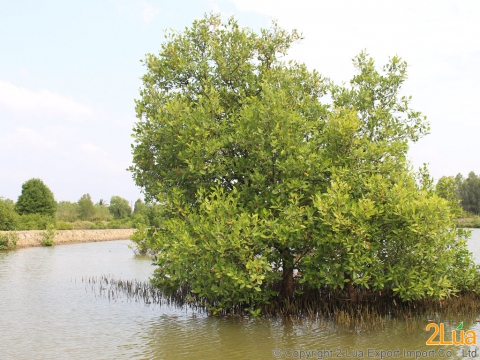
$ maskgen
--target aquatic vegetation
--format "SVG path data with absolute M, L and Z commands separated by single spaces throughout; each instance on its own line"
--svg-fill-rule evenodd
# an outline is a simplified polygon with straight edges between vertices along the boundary
M 357 294 L 363 299 L 354 305 L 349 298 L 348 290 L 330 290 L 326 287 L 315 292 L 297 283 L 295 287 L 298 294 L 294 297 L 285 299 L 277 298 L 269 304 L 265 304 L 260 308 L 261 312 L 253 315 L 250 310 L 240 303 L 230 308 L 215 312 L 207 300 L 191 294 L 191 289 L 185 286 L 167 294 L 147 281 L 129 280 L 118 279 L 111 275 L 103 275 L 99 277 L 88 277 L 82 278 L 85 288 L 100 297 L 107 298 L 111 301 L 117 301 L 124 300 L 176 307 L 180 309 L 189 309 L 195 312 L 212 315 L 241 318 L 247 316 L 255 318 L 259 316 L 265 319 L 288 319 L 299 321 L 310 319 L 344 327 L 350 327 L 356 331 L 361 330 L 371 330 L 385 328 L 389 322 L 403 322 L 406 332 L 411 332 L 425 326 L 426 321 L 444 322 L 449 320 L 456 321 L 461 317 L 461 321 L 472 323 L 480 317 L 480 294 L 472 291 L 464 292 L 457 296 L 442 300 L 426 299 L 404 302 L 390 292 L 378 292 L 362 290 Z M 278 282 L 277 287 L 282 286 Z
M 53 246 L 55 242 L 55 239 L 56 231 L 53 225 L 54 224 L 48 224 L 45 231 L 41 232 L 40 235 L 42 238 L 41 242 L 43 246 Z
M 0 250 L 11 250 L 15 248 L 18 241 L 18 234 L 14 231 L 8 231 L 4 232 L 0 232 Z

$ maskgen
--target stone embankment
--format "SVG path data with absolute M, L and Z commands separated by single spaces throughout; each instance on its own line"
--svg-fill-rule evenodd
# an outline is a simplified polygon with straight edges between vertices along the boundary
M 102 229 L 100 230 L 56 230 L 56 234 L 54 239 L 55 245 L 82 242 L 96 242 L 100 241 L 123 240 L 129 239 L 129 238 L 137 229 Z M 42 237 L 41 233 L 45 230 L 33 230 L 29 231 L 17 231 L 18 237 L 17 248 L 37 246 L 42 246 Z

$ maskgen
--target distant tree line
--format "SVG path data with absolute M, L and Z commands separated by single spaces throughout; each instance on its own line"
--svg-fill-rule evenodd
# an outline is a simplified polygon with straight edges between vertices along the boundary
M 451 202 L 451 204 L 457 204 L 464 212 L 476 215 L 480 215 L 480 177 L 471 171 L 465 179 L 462 174 L 458 173 L 455 177 L 451 176 L 445 176 L 440 178 L 436 186 L 436 190 L 437 194 Z
M 84 194 L 77 202 L 63 201 L 56 201 L 52 192 L 41 179 L 34 178 L 25 182 L 22 186 L 22 191 L 16 202 L 0 197 L 0 231 L 19 230 L 42 230 L 51 225 L 60 230 L 77 229 L 133 228 L 138 227 L 157 226 L 160 222 L 158 214 L 158 204 L 146 204 L 140 199 L 136 200 L 133 212 L 128 200 L 118 196 L 112 196 L 108 205 L 104 199 L 100 199 L 98 203 L 94 203 L 90 194 Z

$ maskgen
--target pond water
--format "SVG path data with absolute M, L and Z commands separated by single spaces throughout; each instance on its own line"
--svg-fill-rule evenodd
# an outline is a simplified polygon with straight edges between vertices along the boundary
M 128 247 L 129 241 L 106 242 L 65 245 L 48 248 L 43 247 L 22 249 L 8 252 L 0 252 L 0 359 L 277 359 L 315 359 L 346 358 L 356 359 L 405 358 L 417 359 L 438 358 L 480 358 L 480 323 L 472 319 L 464 319 L 460 313 L 456 319 L 444 320 L 449 331 L 463 320 L 465 330 L 474 330 L 477 335 L 477 346 L 426 346 L 426 341 L 431 333 L 424 330 L 429 319 L 422 319 L 418 329 L 412 330 L 401 321 L 387 323 L 383 330 L 361 331 L 323 321 L 260 320 L 212 318 L 189 310 L 132 301 L 120 298 L 114 301 L 91 291 L 82 279 L 110 274 L 116 278 L 147 280 L 153 270 L 150 259 L 135 257 Z M 474 230 L 468 246 L 480 264 L 480 230 Z

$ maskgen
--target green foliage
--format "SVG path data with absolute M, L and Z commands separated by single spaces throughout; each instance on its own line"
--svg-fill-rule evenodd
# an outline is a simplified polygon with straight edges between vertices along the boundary
M 140 198 L 138 199 L 137 199 L 134 205 L 134 213 L 137 214 L 142 214 L 146 212 L 148 208 L 146 204 Z
M 16 212 L 21 215 L 32 214 L 39 214 L 47 216 L 54 216 L 55 214 L 57 204 L 56 203 L 52 191 L 43 183 L 44 182 L 36 177 L 25 182 L 22 186 L 22 191 L 15 205 Z
M 0 231 L 5 231 L 12 230 L 16 229 L 18 220 L 18 216 L 14 209 L 15 205 L 11 200 L 0 197 Z
M 457 291 L 467 289 L 475 284 L 475 269 L 466 245 L 466 233 L 460 230 L 456 230 L 454 213 L 449 212 L 448 202 L 431 193 L 420 191 L 409 173 L 401 173 L 394 177 L 373 174 L 362 183 L 362 195 L 356 198 L 352 196 L 356 189 L 351 186 L 352 182 L 344 173 L 332 182 L 332 187 L 324 194 L 316 196 L 314 204 L 318 211 L 318 227 L 312 229 L 313 237 L 317 240 L 315 245 L 322 251 L 310 251 L 305 257 L 301 268 L 303 275 L 302 282 L 319 286 L 326 285 L 335 288 L 343 288 L 347 282 L 352 282 L 355 286 L 377 290 L 390 289 L 403 300 L 416 300 L 426 297 L 443 298 Z
M 447 200 L 450 206 L 450 210 L 458 216 L 463 212 L 460 205 L 459 195 L 458 197 L 459 191 L 456 179 L 450 176 L 449 177 L 443 176 L 438 181 L 435 187 L 436 194 L 442 198 Z
M 203 191 L 198 196 L 205 199 L 197 210 L 180 201 L 181 197 L 177 199 L 181 216 L 168 218 L 165 222 L 165 227 L 151 232 L 153 240 L 144 240 L 147 247 L 160 250 L 156 255 L 158 267 L 155 271 L 154 284 L 164 290 L 167 294 L 185 285 L 191 285 L 192 291 L 196 296 L 210 300 L 210 307 L 213 312 L 231 308 L 238 304 L 247 304 L 252 308 L 269 300 L 273 293 L 266 285 L 279 278 L 270 265 L 274 249 L 269 247 L 269 236 L 271 231 L 265 222 L 261 220 L 257 214 L 249 214 L 242 209 L 238 194 L 235 190 L 227 194 L 224 189 L 218 187 L 208 195 Z M 148 241 L 155 241 L 149 245 Z
M 94 217 L 95 213 L 95 208 L 92 200 L 90 194 L 86 193 L 88 194 L 85 194 L 79 199 L 78 204 L 78 208 L 79 218 L 82 220 L 90 220 Z
M 130 216 L 132 211 L 130 206 L 128 200 L 125 199 L 118 196 L 112 196 L 110 203 L 109 210 L 112 215 L 113 215 L 114 219 L 122 219 L 126 218 Z
M 459 173 L 455 178 L 451 176 L 447 177 L 445 176 L 439 179 L 436 186 L 436 191 L 438 195 L 446 199 L 450 202 L 452 208 L 456 212 L 458 217 L 467 218 L 480 214 L 480 177 L 471 171 L 466 179 Z
M 132 228 L 132 222 L 130 219 L 126 218 L 127 219 L 115 220 L 109 222 L 107 221 L 94 221 L 96 222 L 88 221 L 84 221 L 78 220 L 74 222 L 65 222 L 61 221 L 57 222 L 56 229 L 59 230 L 76 230 L 99 229 L 111 229 L 128 228 Z
M 36 213 L 37 214 L 29 214 L 21 215 L 18 217 L 18 221 L 17 230 L 45 230 L 49 224 L 55 224 L 56 220 L 54 217 L 48 215 L 44 215 Z
M 130 236 L 130 240 L 132 241 L 133 245 L 134 252 L 139 255 L 153 254 L 157 253 L 153 249 L 153 245 L 150 243 L 151 237 L 147 235 L 149 230 L 145 227 L 137 227 L 138 230 Z
M 462 175 L 458 174 L 455 179 L 458 192 L 458 196 L 460 199 L 462 207 L 464 211 L 469 212 L 476 215 L 480 215 L 480 177 L 478 176 L 472 171 L 465 180 Z
M 45 230 L 48 224 L 53 224 L 59 230 L 64 230 L 101 229 L 105 229 L 110 228 L 108 222 L 114 218 L 102 199 L 100 203 L 94 205 L 89 194 L 85 194 L 76 204 L 68 201 L 62 201 L 58 202 L 55 218 L 48 216 L 39 214 L 17 215 L 14 211 L 13 215 L 15 218 L 16 229 L 21 230 Z M 144 223 L 148 225 L 151 209 L 151 205 L 144 205 L 145 212 L 140 218 L 136 220 L 136 224 Z M 130 228 L 131 225 L 127 216 L 127 220 L 113 223 L 114 228 Z M 6 200 L 11 209 L 13 202 Z M 3 202 L 0 198 L 0 209 L 2 209 Z M 124 207 L 127 210 L 123 212 L 128 214 L 128 208 Z M 124 205 L 126 200 L 124 200 L 122 206 Z
M 288 33 L 275 25 L 259 34 L 239 27 L 233 18 L 223 24 L 218 16 L 213 15 L 197 21 L 183 32 L 170 34 L 157 56 L 148 54 L 145 61 L 147 71 L 136 107 L 138 121 L 134 128 L 133 165 L 130 169 L 137 185 L 143 188 L 147 200 L 159 201 L 156 228 L 143 233 L 144 244 L 158 251 L 154 283 L 168 293 L 188 284 L 195 295 L 205 299 L 214 312 L 241 304 L 255 312 L 258 305 L 267 302 L 275 294 L 273 284 L 281 280 L 280 296 L 293 297 L 294 269 L 303 272 L 302 282 L 311 287 L 348 288 L 353 302 L 357 288 L 390 289 L 404 301 L 426 297 L 441 298 L 471 285 L 475 269 L 465 244 L 466 234 L 456 229 L 450 203 L 435 194 L 426 168 L 413 175 L 406 157 L 409 142 L 417 140 L 430 130 L 423 116 L 409 108 L 410 98 L 400 96 L 400 88 L 406 78 L 406 63 L 394 56 L 380 72 L 366 54 L 362 53 L 353 60 L 357 71 L 349 87 L 334 85 L 303 65 L 292 62 L 286 64 L 278 60 L 300 36 L 296 32 Z M 322 95 L 329 93 L 332 104 L 321 103 Z
M 100 221 L 96 221 L 95 224 L 94 228 L 90 228 L 93 229 L 105 229 L 109 228 L 107 226 L 104 222 Z
M 122 218 L 124 219 L 119 219 L 110 221 L 108 224 L 108 228 L 111 229 L 128 229 L 132 228 L 132 222 L 130 218 Z
M 67 201 L 61 201 L 57 203 L 57 205 L 56 216 L 57 220 L 68 222 L 73 222 L 79 219 L 79 205 L 78 203 L 74 203 Z
M 147 227 L 150 225 L 149 213 L 150 211 L 150 206 L 146 205 L 141 199 L 137 199 L 137 200 L 134 205 L 134 211 L 132 215 L 132 221 L 133 227 L 139 229 Z
M 91 219 L 97 222 L 103 222 L 112 220 L 112 216 L 110 212 L 108 207 L 106 205 L 98 203 L 99 204 L 95 204 L 95 214 L 93 218 Z
M 138 229 L 142 228 L 147 227 L 150 225 L 148 216 L 144 214 L 136 213 L 135 212 L 132 216 L 132 220 L 131 221 L 134 228 Z
M 53 224 L 49 224 L 46 228 L 46 231 L 40 233 L 40 235 L 42 238 L 41 242 L 43 246 L 53 246 L 55 242 L 54 240 L 55 238 L 56 233 L 55 228 Z
M 94 222 L 88 221 L 84 221 L 78 220 L 72 223 L 73 229 L 78 230 L 84 230 L 91 229 L 95 229 L 96 226 Z
M 73 230 L 74 228 L 73 223 L 64 221 L 57 221 L 56 226 L 57 230 Z
M 162 226 L 163 220 L 162 211 L 162 207 L 158 204 L 151 204 L 149 207 L 148 215 L 149 221 L 150 226 L 155 227 L 157 228 Z
M 2 232 L 4 231 L 0 232 L 0 250 L 11 250 L 15 248 L 18 241 L 18 235 L 15 231 L 10 231 Z

